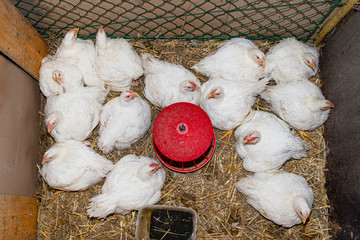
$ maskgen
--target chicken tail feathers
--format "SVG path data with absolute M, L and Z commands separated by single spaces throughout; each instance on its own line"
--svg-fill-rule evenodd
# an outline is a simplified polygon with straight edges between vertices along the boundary
M 101 219 L 103 219 L 110 214 L 114 213 L 116 209 L 117 206 L 116 201 L 112 195 L 108 193 L 104 193 L 94 197 L 90 200 L 89 205 L 87 211 L 87 213 L 89 217 L 93 217 Z
M 151 54 L 149 53 L 144 53 L 143 55 L 142 53 L 142 58 L 143 66 L 144 70 L 151 73 L 154 72 L 161 70 L 163 65 L 162 62 Z

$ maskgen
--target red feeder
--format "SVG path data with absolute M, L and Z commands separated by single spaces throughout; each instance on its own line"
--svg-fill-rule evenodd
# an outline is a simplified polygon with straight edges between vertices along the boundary
M 179 172 L 191 172 L 201 168 L 210 160 L 215 150 L 216 140 L 215 133 L 213 129 L 211 121 L 207 114 L 199 107 L 190 103 L 183 102 L 170 105 L 160 112 L 155 121 L 153 129 L 153 136 L 155 152 L 162 163 L 172 170 Z

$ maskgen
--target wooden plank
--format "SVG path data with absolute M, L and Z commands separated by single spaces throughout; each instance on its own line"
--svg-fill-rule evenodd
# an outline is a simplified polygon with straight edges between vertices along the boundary
M 1 0 L 0 3 L 0 51 L 12 60 L 32 76 L 38 80 L 42 57 L 43 59 L 47 54 L 47 44 L 41 36 L 23 16 L 15 6 L 8 0 Z
M 10 195 L 0 194 L 0 239 L 36 239 L 36 232 L 37 216 L 38 204 L 36 198 L 29 197 Z

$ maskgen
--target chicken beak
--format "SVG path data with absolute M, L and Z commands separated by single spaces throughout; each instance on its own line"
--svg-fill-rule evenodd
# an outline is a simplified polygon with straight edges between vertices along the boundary
M 134 99 L 136 95 L 137 96 L 139 94 L 130 90 L 127 90 L 126 92 L 131 94 L 131 99 Z
M 335 106 L 332 102 L 328 101 L 326 103 L 328 104 L 330 108 L 334 108 Z
M 215 97 L 215 93 L 217 89 L 213 89 L 215 90 L 212 90 L 208 96 L 208 98 L 214 98 Z
M 44 156 L 41 164 L 43 165 L 45 163 L 49 161 L 48 156 L 48 154 L 45 154 Z
M 243 141 L 243 144 L 247 144 L 249 141 L 247 136 L 246 136 Z
M 55 81 L 59 84 L 61 84 L 62 83 L 62 79 L 58 76 L 59 75 L 55 73 L 54 76 L 55 77 Z
M 259 63 L 264 69 L 265 65 L 265 60 L 266 59 L 262 58 L 259 60 Z
M 325 111 L 329 110 L 330 108 L 334 108 L 335 106 L 332 102 L 328 101 L 326 102 L 327 106 L 325 107 L 320 108 L 320 110 Z
M 50 133 L 52 129 L 52 126 L 49 121 L 47 124 L 47 131 L 50 135 Z
M 312 61 L 311 68 L 315 73 L 316 70 L 315 61 Z
M 188 82 L 191 84 L 193 91 L 198 90 L 201 88 L 195 83 L 191 81 Z
M 73 31 L 74 35 L 72 39 L 73 40 L 75 40 L 77 37 L 78 31 L 79 33 L 79 28 L 75 28 L 71 30 L 72 33 Z
M 163 165 L 159 164 L 153 163 L 155 164 L 150 164 L 150 167 L 154 168 L 150 171 L 150 175 L 151 174 L 155 173 L 158 169 L 162 167 L 162 166 Z
M 50 121 L 47 122 L 47 130 L 49 134 L 51 133 L 52 129 L 56 126 L 57 122 L 57 119 L 54 123 L 50 123 Z
M 305 224 L 309 216 L 309 213 L 306 213 L 301 219 L 303 224 Z
M 161 168 L 161 164 L 153 163 L 155 164 L 150 164 L 150 167 L 154 167 L 152 168 L 157 169 Z
M 99 31 L 102 35 L 104 32 L 103 26 L 100 26 Z

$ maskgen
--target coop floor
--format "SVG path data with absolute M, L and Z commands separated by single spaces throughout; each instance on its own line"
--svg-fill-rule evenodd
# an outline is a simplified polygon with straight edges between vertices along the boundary
M 309 133 L 315 141 L 308 143 L 311 148 L 308 152 L 309 157 L 298 160 L 289 160 L 282 169 L 305 177 L 314 192 L 314 202 L 311 215 L 307 224 L 288 228 L 279 227 L 270 221 L 264 218 L 246 202 L 244 197 L 237 191 L 233 184 L 242 178 L 252 174 L 242 167 L 242 161 L 235 151 L 235 140 L 233 136 L 228 142 L 219 139 L 224 133 L 215 129 L 217 141 L 216 151 L 210 162 L 203 168 L 193 173 L 183 174 L 167 170 L 167 177 L 162 192 L 162 197 L 157 204 L 164 205 L 189 207 L 195 210 L 198 216 L 197 239 L 330 239 L 329 230 L 328 213 L 329 207 L 325 187 L 325 180 L 324 176 L 327 146 L 323 136 L 323 126 Z M 39 200 L 37 239 L 135 239 L 137 210 L 125 216 L 118 214 L 110 215 L 105 220 L 89 219 L 86 214 L 89 199 L 100 193 L 103 182 L 83 192 L 65 192 L 52 189 L 39 176 L 39 183 L 36 192 L 36 196 Z M 165 60 L 182 65 L 188 69 L 202 58 L 215 50 L 219 43 L 215 41 L 199 42 L 192 42 L 176 40 L 159 41 L 153 42 L 140 40 L 132 43 L 138 53 L 149 52 Z M 116 151 L 104 156 L 116 163 L 121 157 L 131 153 L 157 158 L 153 150 L 152 127 L 144 137 L 130 148 L 124 151 Z M 40 157 L 54 142 L 45 130 L 43 115 L 41 119 Z M 53 54 L 62 39 L 48 38 L 50 54 Z M 102 154 L 96 146 L 97 128 L 88 140 L 96 151 Z M 262 100 L 258 100 L 253 109 L 270 110 Z M 263 42 L 255 42 L 265 53 L 271 44 Z M 152 123 L 161 110 L 152 106 Z M 143 96 L 143 81 L 133 89 Z M 115 97 L 118 93 L 110 92 L 108 99 Z M 198 76 L 201 82 L 207 81 L 206 77 Z M 320 78 L 315 78 L 315 83 L 320 86 Z

